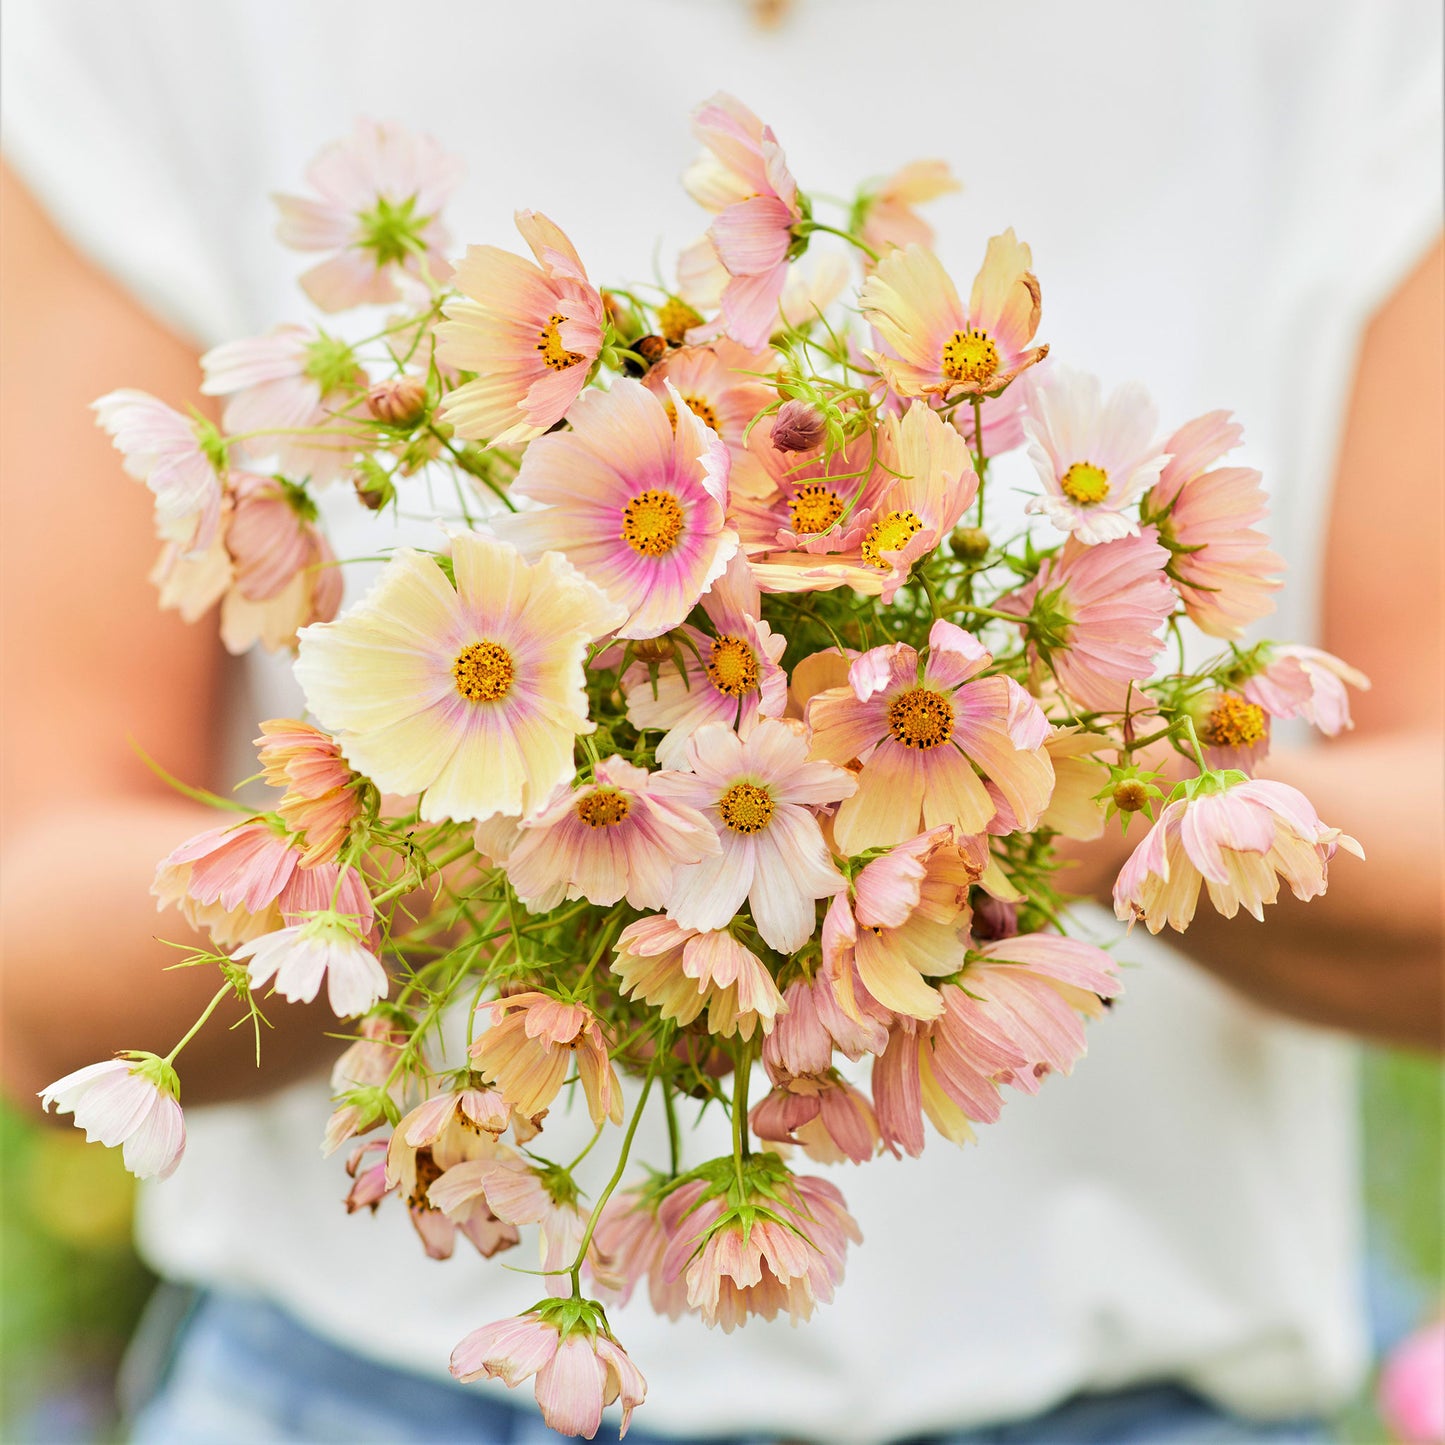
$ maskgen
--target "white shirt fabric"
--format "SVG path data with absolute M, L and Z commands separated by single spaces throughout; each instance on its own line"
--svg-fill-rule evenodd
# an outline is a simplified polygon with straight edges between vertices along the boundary
M 1235 408 L 1274 498 L 1273 541 L 1292 563 L 1289 588 L 1267 634 L 1312 640 L 1328 490 L 1360 328 L 1439 227 L 1439 12 L 1433 4 L 1231 0 L 1211 5 L 802 0 L 782 30 L 763 34 L 736 0 L 556 0 L 548 6 L 334 0 L 7 1 L 4 11 L 4 142 L 12 162 L 75 243 L 200 346 L 307 315 L 293 279 L 308 262 L 273 243 L 269 191 L 299 189 L 306 160 L 363 112 L 429 131 L 468 160 L 469 178 L 449 212 L 454 240 L 516 247 L 512 208 L 543 209 L 570 233 L 597 281 L 638 279 L 705 227 L 674 179 L 694 154 L 686 113 L 716 87 L 734 91 L 775 127 L 803 189 L 839 194 L 916 156 L 946 156 L 967 189 L 932 208 L 945 264 L 966 288 L 989 235 L 1011 224 L 1032 244 L 1053 354 L 1116 382 L 1145 380 L 1168 427 L 1220 405 Z M 1034 1098 L 1018 1097 L 967 1152 L 933 1138 L 923 1158 L 833 1171 L 865 1233 L 837 1299 L 803 1328 L 757 1322 L 731 1335 L 654 1319 L 644 1300 L 613 1314 L 614 1328 L 650 1380 L 647 1428 L 696 1434 L 751 1429 L 852 1445 L 1031 1414 L 1076 1391 L 1171 1377 L 1261 1417 L 1331 1407 L 1355 1388 L 1363 1362 L 1352 1052 L 1339 1038 L 1263 1015 L 1141 930 L 1120 946 L 1128 994 L 1092 1031 L 1089 1058 Z M 438 1375 L 466 1331 L 532 1303 L 538 1281 L 478 1260 L 463 1241 L 448 1265 L 426 1260 L 394 1200 L 373 1217 L 345 1218 L 341 1163 L 316 1151 L 329 1100 L 322 1080 L 255 1103 L 188 1112 L 191 1145 L 180 1173 L 142 1197 L 142 1251 L 167 1276 L 264 1293 L 316 1330 L 360 1352 Z M 299 706 L 284 660 L 256 658 L 239 730 Z M 326 504 L 338 555 L 375 553 L 380 531 L 337 492 Z M 568 1159 L 576 1121 L 548 1123 L 548 1151 Z M 665 1158 L 658 1119 L 644 1124 L 637 1157 Z M 688 1151 L 693 1161 L 727 1150 L 716 1122 Z

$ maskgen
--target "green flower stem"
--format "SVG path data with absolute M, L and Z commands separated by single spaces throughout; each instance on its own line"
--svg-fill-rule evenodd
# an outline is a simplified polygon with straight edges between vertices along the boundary
M 205 1024 L 223 999 L 233 992 L 233 985 L 228 981 L 216 993 L 197 1020 L 165 1058 L 163 1061 L 169 1068 L 180 1053 Z
M 882 259 L 880 254 L 859 237 L 848 231 L 823 223 L 811 220 L 807 220 L 797 224 L 793 229 L 795 235 L 806 236 L 813 233 L 825 233 L 841 238 L 865 254 L 876 264 Z

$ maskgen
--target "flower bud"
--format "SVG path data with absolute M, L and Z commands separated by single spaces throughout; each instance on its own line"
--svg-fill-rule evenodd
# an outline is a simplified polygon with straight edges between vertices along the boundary
M 1014 904 L 997 899 L 985 893 L 980 892 L 976 894 L 971 931 L 975 939 L 980 942 L 1000 940 L 1016 936 L 1018 932 L 1017 908 Z
M 366 399 L 368 410 L 374 419 L 394 428 L 409 429 L 417 425 L 426 414 L 427 395 L 425 381 L 413 375 L 387 379 L 375 385 L 368 391 Z
M 949 540 L 950 549 L 956 558 L 963 561 L 980 561 L 987 556 L 991 543 L 989 536 L 981 527 L 958 527 L 952 533 Z
M 358 500 L 370 511 L 380 511 L 394 498 L 394 485 L 388 473 L 370 457 L 360 459 L 352 480 Z
M 651 665 L 669 660 L 675 655 L 677 647 L 670 635 L 664 634 L 657 637 L 638 640 L 633 645 L 633 656 L 638 660 Z
M 771 433 L 772 443 L 776 449 L 786 452 L 810 451 L 821 445 L 826 435 L 826 420 L 814 406 L 801 400 L 789 400 L 782 405 L 774 421 Z
M 1123 812 L 1131 813 L 1139 811 L 1145 807 L 1149 801 L 1150 789 L 1143 781 L 1137 778 L 1125 778 L 1116 785 L 1112 794 L 1112 800 L 1116 808 Z

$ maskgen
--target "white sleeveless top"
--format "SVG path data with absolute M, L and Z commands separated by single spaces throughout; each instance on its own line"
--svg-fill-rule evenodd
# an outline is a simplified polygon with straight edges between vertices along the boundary
M 6 0 L 3 21 L 5 144 L 21 174 L 75 242 L 199 345 L 253 333 L 306 314 L 291 280 L 307 262 L 275 245 L 268 191 L 299 188 L 304 163 L 362 112 L 428 130 L 467 159 L 470 177 L 449 214 L 454 239 L 514 246 L 513 207 L 541 208 L 570 233 L 597 281 L 647 278 L 659 233 L 667 256 L 705 227 L 675 180 L 693 153 L 687 111 L 717 87 L 734 91 L 774 126 L 803 189 L 840 194 L 917 156 L 946 156 L 967 188 L 932 209 L 945 265 L 966 286 L 990 234 L 1012 224 L 1033 247 L 1053 353 L 1115 381 L 1145 380 L 1169 426 L 1221 405 L 1236 409 L 1274 497 L 1273 540 L 1293 568 L 1271 635 L 1312 640 L 1327 493 L 1361 326 L 1439 227 L 1439 10 L 1428 0 L 1226 0 L 1199 8 L 1142 1 L 976 5 L 953 0 L 800 0 L 782 30 L 761 33 L 739 0 L 559 0 L 535 7 L 440 0 L 127 0 Z M 965 1153 L 934 1139 L 922 1158 L 833 1171 L 865 1233 L 837 1299 L 803 1328 L 757 1322 L 731 1336 L 653 1319 L 644 1300 L 613 1316 L 617 1333 L 652 1383 L 644 1423 L 655 1432 L 769 1431 L 851 1445 L 1029 1414 L 1077 1390 L 1176 1377 L 1246 1413 L 1328 1409 L 1355 1387 L 1363 1356 L 1352 1053 L 1340 1038 L 1264 1015 L 1141 930 L 1122 946 L 1128 994 L 1091 1032 L 1091 1052 L 1072 1076 L 1022 1098 Z M 459 1250 L 449 1265 L 425 1260 L 400 1207 L 346 1219 L 341 1161 L 318 1155 L 328 1091 L 321 1079 L 257 1102 L 190 1112 L 190 1150 L 176 1177 L 143 1193 L 139 1238 L 148 1260 L 168 1276 L 262 1293 L 351 1349 L 438 1375 L 466 1331 L 532 1303 L 538 1283 Z M 254 658 L 238 734 L 298 706 L 284 660 Z M 379 532 L 339 498 L 328 504 L 338 555 L 374 553 Z M 660 1128 L 643 1129 L 638 1157 L 665 1158 Z M 690 1158 L 727 1150 L 714 1122 Z M 545 1136 L 552 1155 L 570 1157 L 561 1120 Z

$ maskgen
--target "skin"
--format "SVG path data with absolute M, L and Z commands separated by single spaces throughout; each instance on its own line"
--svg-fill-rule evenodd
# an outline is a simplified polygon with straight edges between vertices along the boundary
M 214 974 L 202 969 L 157 976 L 181 956 L 156 938 L 194 944 L 174 910 L 158 916 L 148 891 L 156 859 L 214 820 L 214 814 L 173 795 L 134 756 L 131 737 L 181 778 L 223 788 L 214 751 L 227 666 L 211 625 L 188 626 L 159 610 L 146 575 L 156 554 L 149 493 L 127 477 L 86 407 L 117 385 L 143 388 L 182 410 L 195 400 L 197 354 L 65 243 L 12 175 L 0 174 L 5 221 L 0 252 L 0 391 L 7 423 L 0 435 L 0 484 L 3 488 L 4 744 L 4 1080 L 19 1097 L 122 1046 L 168 1051 L 213 993 Z M 1439 250 L 1377 319 L 1366 340 L 1341 465 L 1327 567 L 1326 643 L 1374 675 L 1375 691 L 1360 701 L 1358 730 L 1346 741 L 1277 763 L 1272 774 L 1305 788 L 1325 818 L 1362 838 L 1372 863 L 1337 862 L 1328 897 L 1305 908 L 1282 902 L 1264 929 L 1216 927 L 1206 908 L 1183 941 L 1205 966 L 1273 1008 L 1340 1027 L 1420 1044 L 1439 1042 L 1439 597 L 1441 443 L 1432 407 L 1441 392 Z M 256 1072 L 250 1029 L 206 1028 L 181 1058 L 186 1103 L 253 1094 L 335 1057 L 336 1022 L 324 1005 L 305 1008 L 272 1001 L 264 1074 Z M 1080 886 L 1105 886 L 1127 846 L 1114 839 L 1078 870 Z M 1380 586 L 1385 556 L 1393 585 Z

